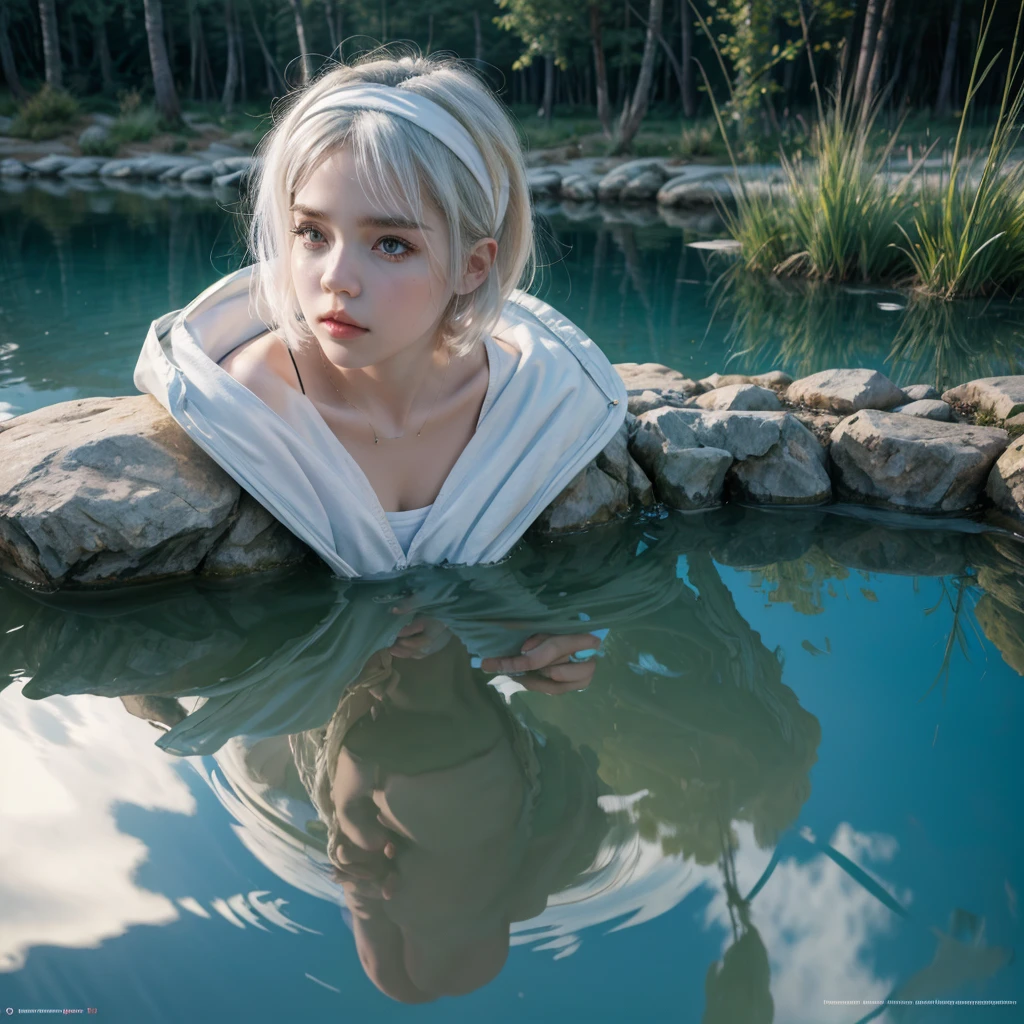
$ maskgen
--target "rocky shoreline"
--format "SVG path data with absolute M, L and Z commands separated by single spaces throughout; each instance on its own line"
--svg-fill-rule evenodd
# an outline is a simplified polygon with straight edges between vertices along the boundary
M 996 514 L 1019 533 L 1024 525 L 1024 376 L 977 379 L 939 395 L 928 384 L 899 388 L 876 370 L 829 370 L 795 381 L 778 371 L 753 376 L 716 374 L 697 382 L 661 364 L 622 363 L 615 366 L 628 388 L 629 413 L 620 433 L 531 526 L 532 535 L 552 536 L 586 529 L 641 509 L 668 508 L 695 512 L 731 502 L 757 506 L 816 506 L 837 501 L 932 515 Z M 234 575 L 282 567 L 310 557 L 310 551 L 204 454 L 150 396 L 67 401 L 0 423 L 0 572 L 28 584 L 46 589 L 151 580 L 187 574 Z
M 732 201 L 734 184 L 742 178 L 747 188 L 766 190 L 784 186 L 778 165 L 743 166 L 737 171 L 722 165 L 672 163 L 662 158 L 646 158 L 622 162 L 607 158 L 581 158 L 560 164 L 532 167 L 528 172 L 528 181 L 534 200 L 558 200 L 582 204 L 656 205 L 661 208 L 707 210 Z M 253 155 L 227 143 L 213 142 L 204 150 L 186 154 L 153 152 L 121 158 L 52 153 L 30 160 L 9 156 L 0 160 L 0 179 L 61 179 L 110 185 L 131 181 L 151 181 L 223 189 L 244 189 L 254 166 Z

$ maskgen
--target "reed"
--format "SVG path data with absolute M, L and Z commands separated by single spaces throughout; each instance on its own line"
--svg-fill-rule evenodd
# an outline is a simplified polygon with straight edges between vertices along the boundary
M 1024 4 L 1018 14 L 998 116 L 982 156 L 967 151 L 969 114 L 979 89 L 1000 58 L 1001 50 L 982 68 L 982 59 L 997 0 L 986 0 L 966 98 L 952 155 L 937 187 L 922 181 L 921 170 L 932 149 L 924 151 L 906 173 L 897 177 L 885 172 L 903 124 L 889 134 L 879 152 L 871 141 L 884 93 L 865 111 L 843 96 L 842 82 L 819 109 L 807 156 L 779 151 L 786 184 L 782 190 L 742 180 L 730 148 L 736 178 L 733 209 L 722 210 L 728 231 L 740 243 L 743 263 L 748 270 L 837 282 L 859 281 L 911 286 L 923 296 L 951 299 L 1005 294 L 1014 297 L 1024 285 L 1024 163 L 1014 155 L 1024 130 L 1024 57 L 1018 47 Z M 724 143 L 729 148 L 729 134 L 705 75 L 705 82 Z
M 917 286 L 923 293 L 943 299 L 982 296 L 1002 292 L 1013 295 L 1024 285 L 1024 162 L 1013 161 L 1014 151 L 1021 139 L 1021 115 L 1024 110 L 1024 82 L 1020 81 L 1024 57 L 1018 52 L 1023 4 L 1018 15 L 999 112 L 983 161 L 965 151 L 964 140 L 969 112 L 977 92 L 998 58 L 998 53 L 982 70 L 981 56 L 995 9 L 994 2 L 983 10 L 982 24 L 959 128 L 944 187 L 921 195 L 912 235 L 905 232 L 904 251 L 913 268 Z

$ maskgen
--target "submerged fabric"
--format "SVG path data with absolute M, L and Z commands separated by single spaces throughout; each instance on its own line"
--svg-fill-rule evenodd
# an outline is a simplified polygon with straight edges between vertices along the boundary
M 330 429 L 310 399 L 281 382 L 280 392 L 262 401 L 217 364 L 230 350 L 268 331 L 250 302 L 251 266 L 219 280 L 184 308 L 152 323 L 134 373 L 137 388 L 153 395 L 201 448 L 342 577 L 390 574 L 414 564 L 478 564 L 498 561 L 506 555 L 545 508 L 609 442 L 623 424 L 627 411 L 626 388 L 600 349 L 574 325 L 542 301 L 519 291 L 507 302 L 495 334 L 519 352 L 517 360 L 487 337 L 490 381 L 475 433 L 455 464 L 406 552 L 402 547 L 366 475 Z

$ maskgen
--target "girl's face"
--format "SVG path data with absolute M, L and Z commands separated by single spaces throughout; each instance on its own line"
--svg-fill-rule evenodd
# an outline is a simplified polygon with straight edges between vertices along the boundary
M 291 272 L 301 313 L 329 359 L 339 367 L 360 368 L 385 360 L 402 352 L 431 342 L 454 290 L 447 278 L 449 251 L 447 226 L 439 212 L 427 207 L 420 222 L 411 221 L 405 211 L 387 209 L 362 189 L 350 149 L 346 146 L 324 160 L 295 195 L 291 212 L 292 224 Z

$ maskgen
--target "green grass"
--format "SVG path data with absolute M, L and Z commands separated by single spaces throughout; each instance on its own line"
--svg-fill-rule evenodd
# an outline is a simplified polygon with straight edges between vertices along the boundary
M 923 295 L 946 299 L 1017 293 L 1024 284 L 1024 163 L 1013 161 L 1024 130 L 1024 59 L 1017 52 L 1021 15 L 1009 53 L 1009 68 L 995 122 L 979 130 L 971 127 L 973 97 L 1000 55 L 981 72 L 980 61 L 995 3 L 985 6 L 968 92 L 951 151 L 942 155 L 941 187 L 933 185 L 934 172 L 922 170 L 929 157 L 935 156 L 940 136 L 929 146 L 904 142 L 903 125 L 879 131 L 877 102 L 869 111 L 854 110 L 838 90 L 821 110 L 804 155 L 802 149 L 779 152 L 788 187 L 781 195 L 741 184 L 735 189 L 736 209 L 722 211 L 731 234 L 740 243 L 744 264 L 749 270 L 835 281 L 871 281 L 910 286 Z M 735 145 L 716 105 L 720 136 L 737 164 Z M 971 136 L 984 140 L 981 154 L 972 154 L 967 144 Z M 901 174 L 884 174 L 898 164 Z
M 1018 54 L 1022 7 L 1010 51 L 1009 64 L 997 120 L 991 131 L 984 157 L 966 153 L 965 133 L 972 100 L 994 64 L 994 60 L 983 71 L 980 66 L 981 54 L 994 12 L 994 5 L 985 10 L 960 126 L 943 189 L 923 194 L 912 233 L 906 233 L 905 254 L 913 266 L 919 289 L 937 298 L 948 299 L 986 295 L 998 291 L 1014 294 L 1024 285 L 1024 163 L 1011 161 L 1021 139 L 1021 115 L 1024 110 L 1024 85 L 1019 81 L 1024 61 Z

